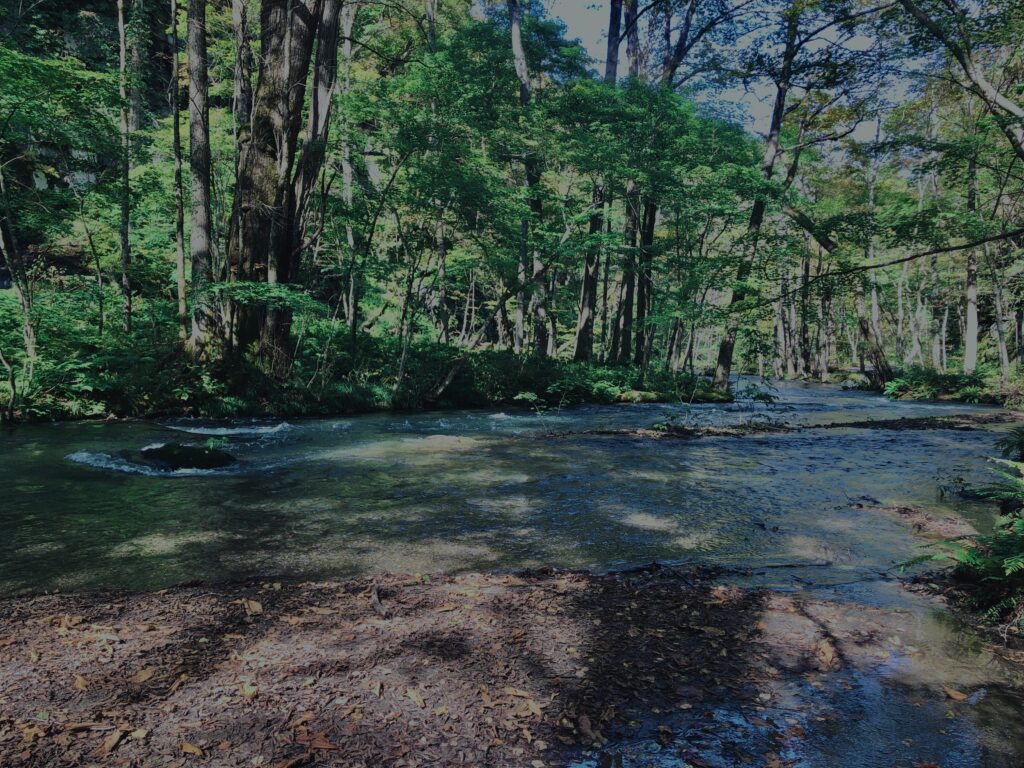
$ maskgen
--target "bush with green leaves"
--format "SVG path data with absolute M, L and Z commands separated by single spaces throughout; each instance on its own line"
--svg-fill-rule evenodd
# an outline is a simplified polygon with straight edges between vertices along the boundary
M 931 400 L 949 396 L 967 402 L 980 402 L 989 398 L 986 376 L 980 370 L 969 374 L 944 372 L 922 366 L 911 366 L 900 372 L 899 376 L 886 383 L 884 390 L 885 395 L 893 399 Z
M 1020 513 L 1024 502 L 1024 463 L 1003 459 L 993 459 L 1000 466 L 995 470 L 998 480 L 980 489 L 982 497 L 999 502 L 1004 512 L 997 520 L 992 533 L 939 542 L 931 547 L 932 551 L 909 561 L 907 565 L 924 562 L 954 562 L 954 577 L 968 588 L 969 605 L 990 621 L 1000 622 L 1018 632 L 1024 632 L 1024 516 Z

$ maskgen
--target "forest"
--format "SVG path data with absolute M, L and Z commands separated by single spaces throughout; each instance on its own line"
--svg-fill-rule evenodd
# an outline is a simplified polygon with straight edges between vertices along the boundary
M 1024 295 L 1019 266 L 1024 148 L 1022 10 L 1010 0 L 964 5 L 923 0 L 662 0 L 609 2 L 600 61 L 541 3 L 440 1 L 11 2 L 0 16 L 0 86 L 3 260 L 0 264 L 0 397 L 5 419 L 171 414 L 323 413 L 493 404 L 727 399 L 734 375 L 849 382 L 897 396 L 1016 403 L 1023 396 L 1018 369 L 1024 343 Z
M 444 768 L 1020 768 L 1024 748 L 1024 3 L 1008 0 L 0 0 L 0 765 L 5 767 Z

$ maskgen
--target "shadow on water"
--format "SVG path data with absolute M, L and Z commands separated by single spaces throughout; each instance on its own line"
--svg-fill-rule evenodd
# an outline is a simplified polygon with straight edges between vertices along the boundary
M 314 578 L 384 571 L 419 572 L 528 567 L 541 564 L 601 568 L 623 567 L 652 560 L 752 566 L 831 562 L 847 568 L 886 568 L 903 559 L 913 542 L 900 525 L 854 506 L 867 497 L 881 504 L 925 504 L 987 524 L 991 510 L 937 498 L 938 477 L 979 473 L 996 437 L 991 432 L 832 430 L 688 441 L 658 441 L 587 435 L 550 440 L 545 432 L 645 425 L 673 414 L 695 424 L 733 424 L 763 413 L 792 423 L 815 424 L 964 410 L 937 405 L 891 403 L 876 397 L 826 387 L 783 387 L 778 405 L 588 407 L 549 414 L 468 412 L 286 422 L 172 423 L 69 424 L 22 427 L 4 438 L 0 480 L 6 498 L 0 512 L 6 558 L 0 565 L 0 593 L 103 587 L 150 589 L 198 578 L 217 582 L 252 577 Z M 70 461 L 66 457 L 108 455 L 160 441 L 221 439 L 240 460 L 237 468 L 207 476 L 146 476 Z

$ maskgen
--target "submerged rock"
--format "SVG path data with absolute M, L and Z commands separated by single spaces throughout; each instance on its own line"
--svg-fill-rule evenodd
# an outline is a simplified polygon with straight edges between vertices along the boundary
M 867 375 L 859 373 L 851 373 L 840 385 L 843 390 L 870 390 L 873 386 L 871 380 Z
M 221 468 L 234 464 L 237 460 L 234 456 L 220 449 L 209 447 L 184 445 L 177 443 L 169 443 L 143 448 L 140 452 L 142 462 L 155 468 L 167 471 L 173 471 L 183 469 L 214 469 Z

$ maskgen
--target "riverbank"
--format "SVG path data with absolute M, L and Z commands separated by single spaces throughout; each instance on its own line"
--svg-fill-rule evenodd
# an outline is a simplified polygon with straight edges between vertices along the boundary
M 248 359 L 192 360 L 176 344 L 163 349 L 141 346 L 131 354 L 104 355 L 98 352 L 60 365 L 40 364 L 30 382 L 20 381 L 12 408 L 9 382 L 0 380 L 0 421 L 60 421 L 86 419 L 203 417 L 210 418 L 257 417 L 284 418 L 352 415 L 388 411 L 405 412 L 514 406 L 541 409 L 587 404 L 674 402 L 693 403 L 730 403 L 733 395 L 713 390 L 705 377 L 669 371 L 662 366 L 647 368 L 576 362 L 491 349 L 473 351 L 449 345 L 421 344 L 402 350 L 389 339 L 363 338 L 356 356 L 339 351 L 295 360 L 287 375 L 274 377 Z
M 912 617 L 902 612 L 719 584 L 710 572 L 687 572 L 657 566 L 615 574 L 557 571 L 423 577 L 389 576 L 340 582 L 181 587 L 152 593 L 53 595 L 0 601 L 0 752 L 9 766 L 43 766 L 127 764 L 250 766 L 584 765 L 605 766 L 653 749 L 683 765 L 789 765 L 798 754 L 814 751 L 832 726 L 820 708 L 838 691 L 854 700 L 861 695 L 850 683 L 896 653 L 929 679 L 917 681 L 915 695 L 948 712 L 951 728 L 976 706 L 980 680 L 963 678 L 960 667 L 933 668 L 915 657 Z M 919 746 L 893 748 L 925 758 L 945 740 L 915 725 Z

